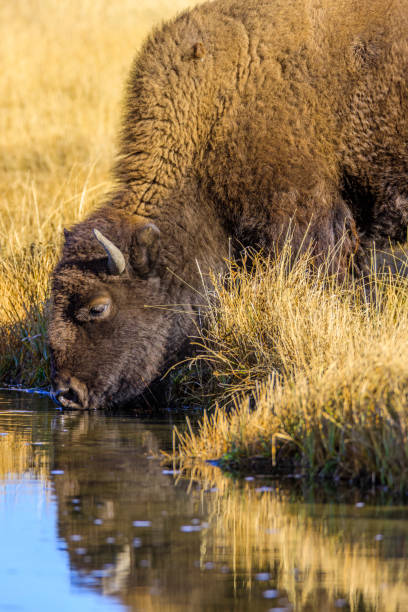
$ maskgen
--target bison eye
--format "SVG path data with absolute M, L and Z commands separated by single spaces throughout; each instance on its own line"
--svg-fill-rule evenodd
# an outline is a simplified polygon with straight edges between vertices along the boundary
M 109 314 L 111 307 L 111 301 L 107 299 L 105 300 L 91 303 L 88 308 L 88 312 L 91 319 L 96 319 L 105 318 Z
M 99 305 L 91 307 L 89 310 L 89 312 L 91 315 L 96 317 L 102 315 L 107 310 L 109 305 L 107 304 L 99 304 Z

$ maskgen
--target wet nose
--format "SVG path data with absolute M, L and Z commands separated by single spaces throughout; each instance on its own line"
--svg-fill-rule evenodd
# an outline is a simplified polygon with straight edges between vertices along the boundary
M 61 406 L 66 409 L 78 410 L 78 409 L 82 410 L 87 408 L 87 398 L 86 387 L 75 378 L 65 374 L 61 374 L 53 378 L 51 394 L 54 400 Z

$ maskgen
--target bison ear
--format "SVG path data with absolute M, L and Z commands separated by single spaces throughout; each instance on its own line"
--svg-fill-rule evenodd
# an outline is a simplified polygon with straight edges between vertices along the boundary
M 71 231 L 66 228 L 64 228 L 63 232 L 64 234 L 64 238 L 66 242 L 69 238 L 71 234 Z
M 137 228 L 133 234 L 130 258 L 131 265 L 140 276 L 147 277 L 153 274 L 156 266 L 160 248 L 160 232 L 155 224 L 149 222 Z

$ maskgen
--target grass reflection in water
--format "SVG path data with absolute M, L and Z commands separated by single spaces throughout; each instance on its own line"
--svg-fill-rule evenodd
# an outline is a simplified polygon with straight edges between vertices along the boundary
M 49 477 L 49 454 L 47 444 L 34 440 L 33 435 L 33 431 L 30 427 L 15 428 L 16 417 L 20 413 L 14 413 L 10 411 L 0 412 L 0 480 L 9 479 L 7 480 L 25 477 L 32 477 L 46 482 Z
M 408 609 L 408 571 L 407 548 L 408 537 L 407 508 L 394 506 L 379 506 L 361 503 L 316 503 L 312 494 L 309 502 L 290 491 L 279 486 L 263 486 L 252 480 L 244 484 L 234 483 L 217 468 L 201 463 L 186 469 L 193 481 L 204 483 L 204 490 L 213 492 L 208 509 L 211 530 L 203 534 L 202 550 L 206 551 L 206 557 L 215 559 L 218 564 L 231 563 L 235 576 L 246 576 L 246 588 L 251 591 L 257 579 L 264 577 L 257 572 L 270 575 L 277 591 L 297 610 L 325 610 L 341 607 L 352 610 L 376 610 L 384 612 Z

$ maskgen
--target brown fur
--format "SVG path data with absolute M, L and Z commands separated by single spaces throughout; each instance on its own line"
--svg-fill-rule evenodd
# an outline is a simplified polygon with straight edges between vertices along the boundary
M 408 0 L 218 0 L 199 6 L 153 32 L 136 59 L 130 75 L 119 157 L 116 168 L 118 187 L 106 205 L 70 232 L 53 279 L 53 306 L 48 330 L 54 365 L 54 387 L 73 390 L 74 404 L 89 408 L 105 402 L 118 403 L 141 392 L 181 347 L 193 326 L 191 315 L 202 302 L 198 290 L 209 269 L 221 269 L 231 236 L 238 244 L 260 246 L 267 250 L 279 247 L 290 225 L 294 249 L 310 244 L 318 261 L 342 242 L 333 264 L 342 275 L 353 253 L 360 269 L 364 264 L 364 249 L 375 240 L 380 245 L 405 238 L 408 221 L 408 24 Z M 127 264 L 124 275 L 108 276 L 104 252 L 91 233 L 95 226 L 123 251 Z M 107 291 L 113 300 L 112 314 L 104 321 L 82 321 L 78 313 L 96 293 Z M 154 223 L 161 232 L 160 246 L 147 244 L 141 233 L 146 223 Z

